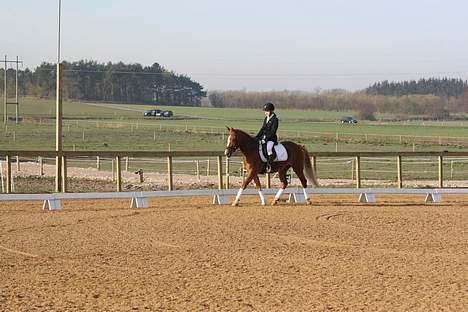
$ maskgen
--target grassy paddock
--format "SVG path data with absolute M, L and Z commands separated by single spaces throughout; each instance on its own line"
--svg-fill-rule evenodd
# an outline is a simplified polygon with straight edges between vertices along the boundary
M 263 116 L 261 110 L 227 108 L 175 107 L 157 107 L 163 109 L 172 109 L 175 113 L 175 118 L 143 118 L 143 111 L 155 107 L 146 105 L 125 105 L 94 103 L 83 103 L 64 101 L 63 143 L 66 150 L 152 150 L 156 151 L 169 150 L 219 150 L 224 148 L 226 131 L 225 126 L 240 128 L 254 135 L 260 126 Z M 351 112 L 338 112 L 282 110 L 279 104 L 278 114 L 280 118 L 280 126 L 279 135 L 281 140 L 290 140 L 304 144 L 312 151 L 407 151 L 442 150 L 458 151 L 468 148 L 468 122 L 360 122 L 354 125 L 344 125 L 338 122 L 339 118 L 344 115 L 356 115 Z M 51 100 L 25 98 L 20 101 L 20 114 L 23 120 L 18 126 L 11 122 L 0 131 L 0 145 L 5 149 L 53 149 L 55 145 L 55 102 Z
M 261 110 L 225 108 L 171 107 L 157 107 L 161 109 L 169 109 L 175 111 L 175 118 L 143 118 L 143 112 L 154 107 L 145 105 L 125 105 L 94 103 L 81 103 L 64 101 L 63 142 L 65 150 L 143 150 L 154 151 L 177 150 L 197 150 L 218 151 L 224 148 L 226 140 L 226 126 L 240 128 L 252 134 L 256 132 L 260 126 L 263 116 Z M 460 151 L 468 149 L 467 122 L 360 122 L 354 125 L 343 125 L 337 121 L 344 115 L 356 115 L 351 112 L 335 112 L 282 110 L 279 105 L 278 114 L 281 121 L 279 135 L 281 140 L 290 140 L 306 145 L 309 151 Z M 55 102 L 51 100 L 25 98 L 20 101 L 20 114 L 22 121 L 17 125 L 11 121 L 0 129 L 0 150 L 53 150 L 55 146 Z M 413 159 L 403 158 L 403 181 L 419 180 L 423 186 L 430 181 L 438 181 L 438 163 L 436 158 L 423 158 Z M 396 159 L 361 158 L 361 171 L 362 185 L 366 187 L 366 180 L 377 180 L 396 181 Z M 353 158 L 318 158 L 317 165 L 319 179 L 347 179 L 353 185 L 354 173 Z M 196 175 L 196 160 L 200 175 L 216 174 L 216 159 L 192 159 L 174 159 L 174 173 Z M 446 181 L 465 180 L 468 175 L 468 159 L 444 158 L 444 175 Z M 17 180 L 19 192 L 28 192 L 32 190 L 53 191 L 53 180 L 49 178 L 25 177 Z M 128 171 L 142 169 L 146 172 L 166 173 L 167 165 L 164 159 L 139 160 L 130 159 Z M 69 188 L 76 191 L 99 190 L 114 190 L 113 181 L 99 182 L 73 180 Z M 96 159 L 86 158 L 78 160 L 68 160 L 71 167 L 96 168 Z M 241 175 L 240 158 L 232 161 L 230 174 L 234 176 Z M 102 161 L 100 170 L 110 171 L 112 167 L 110 159 Z

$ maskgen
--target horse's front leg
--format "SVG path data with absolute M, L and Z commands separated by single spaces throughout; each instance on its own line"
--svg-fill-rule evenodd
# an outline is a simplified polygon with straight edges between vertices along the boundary
M 247 176 L 237 194 L 235 199 L 232 204 L 232 206 L 238 206 L 243 190 L 245 190 L 254 177 L 255 175 L 252 173 L 254 172 L 249 172 Z
M 261 183 L 259 178 L 258 175 L 255 175 L 254 178 L 253 177 L 255 183 L 258 190 L 258 193 L 261 201 L 261 205 L 265 205 L 265 197 L 263 193 Z

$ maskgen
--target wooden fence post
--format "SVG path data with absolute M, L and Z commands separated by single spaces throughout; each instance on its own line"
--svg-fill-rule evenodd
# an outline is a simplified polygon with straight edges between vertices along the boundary
M 44 175 L 43 166 L 43 157 L 41 156 L 38 157 L 39 165 L 39 175 L 42 176 Z
M 16 162 L 17 172 L 20 172 L 21 168 L 20 170 L 20 158 L 17 154 L 16 158 Z
M 200 167 L 199 160 L 194 161 L 196 162 L 196 174 L 198 182 L 200 182 Z
M 217 156 L 217 162 L 218 180 L 218 189 L 223 189 L 223 180 L 222 163 L 222 156 Z
M 173 190 L 173 169 L 172 160 L 172 156 L 168 156 L 167 158 L 168 164 L 168 190 L 171 191 Z
M 6 158 L 6 192 L 7 194 L 11 193 L 12 189 L 12 181 L 11 162 L 11 156 L 7 155 Z
M 398 188 L 402 188 L 403 184 L 402 175 L 402 159 L 401 155 L 398 155 L 397 158 L 397 184 Z
M 439 156 L 438 163 L 438 172 L 439 184 L 439 188 L 443 188 L 444 183 L 443 170 L 443 156 Z
M 355 161 L 356 179 L 356 188 L 360 188 L 361 186 L 360 166 L 360 156 L 356 156 Z
M 121 158 L 120 156 L 116 156 L 115 160 L 116 166 L 115 165 L 116 173 L 116 188 L 117 192 L 121 192 L 122 188 L 121 181 L 122 183 L 121 176 Z
M 313 170 L 315 174 L 316 176 L 317 174 L 317 158 L 316 156 L 312 156 L 312 164 Z
M 62 156 L 62 192 L 67 192 L 67 160 L 66 156 Z
M 55 175 L 56 173 L 55 180 L 55 192 L 57 192 L 58 193 L 63 191 L 62 188 L 62 166 L 63 168 L 62 160 L 62 156 L 57 155 L 55 158 L 56 158 L 56 170 Z
M 450 164 L 450 178 L 453 179 L 454 165 L 454 161 L 451 161 Z
M 114 159 L 111 159 L 111 166 L 112 176 L 112 180 L 114 183 L 116 179 L 115 172 Z
M 229 189 L 230 183 L 230 172 L 229 174 L 230 166 L 230 161 L 229 157 L 226 157 L 226 165 L 225 163 L 226 169 L 226 183 L 225 188 L 228 189 Z
M 96 169 L 99 170 L 100 170 L 100 156 L 97 156 L 96 159 Z
M 128 155 L 125 159 L 125 171 L 128 172 L 129 168 L 129 159 Z

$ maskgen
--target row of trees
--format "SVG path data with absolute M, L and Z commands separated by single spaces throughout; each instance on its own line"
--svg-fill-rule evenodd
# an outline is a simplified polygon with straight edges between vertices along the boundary
M 437 78 L 431 78 L 427 79 L 421 79 L 417 81 L 413 80 L 409 81 L 393 82 L 384 81 L 375 83 L 366 89 L 367 94 L 373 94 L 397 96 L 420 94 L 421 95 L 432 95 L 444 97 L 457 97 L 462 95 L 468 87 L 468 82 L 461 79 Z
M 431 95 L 418 95 L 398 96 L 372 95 L 368 94 L 364 91 L 358 92 L 334 91 L 329 91 L 317 93 L 296 91 L 275 91 L 269 92 L 241 91 L 214 91 L 209 93 L 209 99 L 212 105 L 216 107 L 232 107 L 261 108 L 264 103 L 270 101 L 277 104 L 278 108 L 313 109 L 317 110 L 340 111 L 355 111 L 359 112 L 359 117 L 363 119 L 375 119 L 375 112 L 382 113 L 389 113 L 403 119 L 411 118 L 416 116 L 424 118 L 437 119 L 446 119 L 450 117 L 450 114 L 461 113 L 468 113 L 468 89 L 465 89 L 464 93 L 457 97 L 446 97 Z
M 356 111 L 360 113 L 360 118 L 369 119 L 375 118 L 375 113 L 389 113 L 404 118 L 415 116 L 436 119 L 445 119 L 457 113 L 468 113 L 468 83 L 460 79 L 438 78 L 431 78 L 414 81 L 390 82 L 386 81 L 375 83 L 363 91 L 351 92 L 336 90 L 313 92 L 291 91 L 281 91 L 261 92 L 240 90 L 230 91 L 210 91 L 208 98 L 213 107 L 231 107 L 260 108 L 265 102 L 272 101 L 282 108 L 311 109 L 335 111 Z M 83 60 L 75 62 L 64 62 L 63 92 L 64 98 L 79 100 L 133 103 L 149 103 L 165 105 L 180 105 L 199 106 L 207 93 L 199 83 L 184 75 L 178 75 L 155 63 L 150 66 L 143 66 L 139 64 L 107 63 L 106 64 Z M 49 63 L 44 63 L 32 71 L 28 69 L 19 71 L 19 92 L 21 96 L 54 97 L 56 85 L 56 65 Z M 8 94 L 13 97 L 15 84 L 15 73 L 13 69 L 8 69 Z M 3 77 L 3 69 L 0 69 L 0 81 Z M 3 93 L 3 81 L 2 81 L 0 89 Z
M 73 62 L 63 62 L 63 94 L 64 98 L 79 100 L 137 103 L 151 103 L 165 105 L 183 105 L 196 106 L 200 105 L 201 99 L 206 96 L 206 91 L 204 91 L 202 85 L 185 75 L 178 75 L 155 63 L 151 66 L 143 66 L 139 64 L 109 63 L 103 64 L 92 61 L 82 61 Z M 43 63 L 33 71 L 26 69 L 19 72 L 19 93 L 24 96 L 51 97 L 55 96 L 56 82 L 56 64 Z M 13 69 L 7 71 L 9 94 L 14 94 L 15 81 L 15 74 Z M 0 70 L 0 78 L 3 78 L 4 70 Z M 3 93 L 3 82 L 0 87 Z

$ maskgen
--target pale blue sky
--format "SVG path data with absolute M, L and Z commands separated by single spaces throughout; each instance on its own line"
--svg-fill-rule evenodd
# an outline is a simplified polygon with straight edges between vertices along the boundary
M 62 0 L 62 59 L 70 61 L 88 59 L 104 62 L 137 62 L 147 66 L 157 62 L 169 69 L 189 75 L 210 90 L 221 89 L 273 90 L 306 90 L 340 88 L 352 90 L 363 88 L 376 81 L 414 79 L 432 76 L 447 76 L 468 79 L 468 1 L 456 0 L 394 0 L 390 1 L 368 0 L 346 1 L 342 0 L 312 1 L 241 0 L 231 1 L 200 0 L 196 1 L 180 0 L 167 1 L 149 0 Z M 57 58 L 57 0 L 0 0 L 0 56 L 7 55 L 13 58 L 17 55 L 25 61 L 25 66 L 33 68 L 43 61 L 55 62 Z

